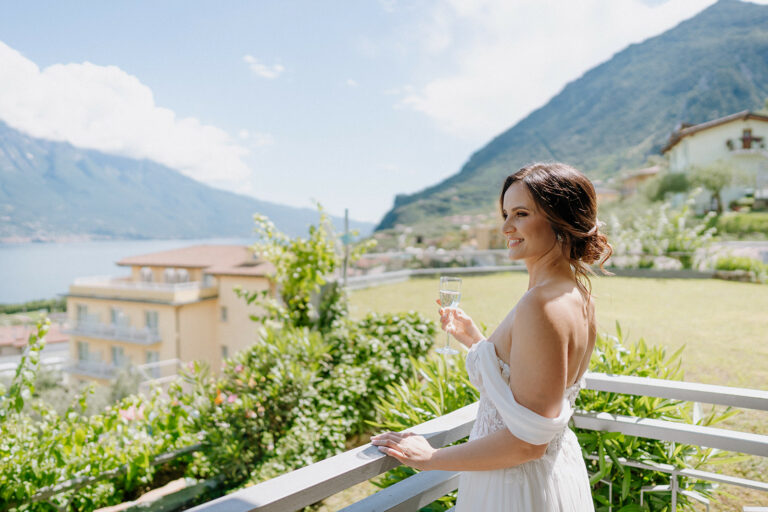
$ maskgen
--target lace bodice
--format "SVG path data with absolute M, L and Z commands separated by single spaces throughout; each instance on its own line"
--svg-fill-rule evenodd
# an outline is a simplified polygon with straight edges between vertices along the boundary
M 504 421 L 493 402 L 478 383 L 482 378 L 477 367 L 477 360 L 468 354 L 467 359 L 467 371 L 473 384 L 479 387 L 481 392 L 477 416 L 470 435 L 470 440 L 487 436 L 491 433 L 506 427 Z M 569 426 L 565 425 L 549 442 L 545 457 L 551 457 L 559 451 L 563 437 Z M 564 397 L 572 409 L 584 382 L 583 376 L 578 382 L 565 389 Z M 494 358 L 496 362 L 502 379 L 508 384 L 510 376 L 510 367 L 496 355 L 494 350 Z M 491 343 L 484 340 L 480 343 Z

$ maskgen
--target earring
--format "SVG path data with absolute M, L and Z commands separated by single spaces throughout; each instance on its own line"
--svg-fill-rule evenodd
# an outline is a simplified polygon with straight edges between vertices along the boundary
M 563 241 L 563 237 L 561 233 L 557 233 L 556 237 L 559 242 L 561 242 Z

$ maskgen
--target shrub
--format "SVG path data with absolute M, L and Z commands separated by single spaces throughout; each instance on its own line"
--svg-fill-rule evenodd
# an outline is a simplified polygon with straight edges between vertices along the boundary
M 667 484 L 669 476 L 659 472 L 645 471 L 620 465 L 618 458 L 624 457 L 645 462 L 671 464 L 680 467 L 696 467 L 724 456 L 715 450 L 612 433 L 596 432 L 574 428 L 585 455 L 594 454 L 606 457 L 600 463 L 588 464 L 593 484 L 600 480 L 611 480 L 615 488 L 613 510 L 639 505 L 639 490 L 641 486 Z M 467 379 L 462 358 L 446 360 L 437 358 L 423 363 L 414 363 L 414 371 L 398 383 L 388 387 L 386 395 L 376 406 L 383 419 L 377 426 L 390 430 L 402 430 L 477 401 L 477 392 Z M 642 339 L 632 344 L 627 344 L 617 323 L 617 336 L 598 335 L 590 367 L 592 371 L 676 380 L 681 379 L 680 362 L 682 349 L 667 357 L 664 348 L 648 346 Z M 577 401 L 577 409 L 602 411 L 617 414 L 665 419 L 671 421 L 694 422 L 693 405 L 672 400 L 583 390 Z M 401 466 L 382 476 L 375 484 L 385 488 L 415 473 L 413 469 Z M 669 510 L 670 495 L 650 494 L 648 503 L 651 511 Z M 608 486 L 598 485 L 593 489 L 596 511 L 607 510 Z M 421 510 L 444 511 L 455 504 L 455 493 L 451 493 Z M 706 495 L 711 494 L 711 485 L 680 479 L 681 489 L 696 490 Z M 733 411 L 718 416 L 714 414 L 694 421 L 701 425 L 711 425 L 730 417 Z M 686 497 L 679 494 L 677 502 L 682 506 L 691 509 Z
M 701 219 L 696 219 L 692 213 L 692 206 L 698 190 L 693 190 L 680 209 L 673 209 L 670 203 L 651 206 L 645 214 L 635 216 L 622 224 L 616 215 L 612 215 L 608 227 L 609 238 L 615 252 L 610 262 L 625 260 L 629 262 L 627 266 L 637 266 L 641 268 L 651 268 L 656 257 L 667 256 L 678 260 L 683 268 L 690 269 L 695 265 L 694 257 L 696 250 L 707 246 L 711 241 L 716 229 L 710 225 L 716 215 L 712 211 Z
M 718 218 L 717 223 L 717 227 L 718 231 L 744 237 L 752 235 L 768 236 L 768 212 L 752 212 L 748 213 L 727 213 Z

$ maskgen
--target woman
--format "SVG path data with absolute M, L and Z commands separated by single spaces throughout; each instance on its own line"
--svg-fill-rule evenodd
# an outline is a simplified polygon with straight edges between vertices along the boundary
M 590 181 L 580 172 L 562 163 L 535 163 L 507 177 L 502 188 L 500 202 L 510 259 L 524 261 L 529 275 L 528 291 L 486 341 L 470 317 L 458 308 L 440 309 L 442 328 L 470 349 L 467 355 L 467 372 L 481 395 L 478 413 L 468 443 L 434 450 L 421 435 L 389 432 L 371 438 L 381 451 L 416 469 L 462 471 L 456 511 L 579 512 L 594 510 L 586 468 L 577 439 L 567 425 L 593 349 L 596 335 L 595 317 L 587 266 L 602 258 L 600 269 L 613 251 L 597 225 L 595 191 Z

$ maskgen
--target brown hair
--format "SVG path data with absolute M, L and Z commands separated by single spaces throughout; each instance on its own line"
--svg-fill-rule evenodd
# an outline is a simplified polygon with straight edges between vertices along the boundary
M 578 286 L 585 293 L 591 296 L 591 282 L 588 274 L 597 275 L 589 266 L 604 256 L 600 262 L 600 269 L 604 274 L 613 275 L 602 267 L 613 252 L 606 236 L 600 232 L 597 223 L 597 204 L 595 190 L 590 180 L 575 168 L 559 162 L 548 163 L 538 162 L 526 166 L 505 178 L 500 197 L 500 205 L 503 211 L 503 202 L 504 194 L 511 185 L 517 182 L 523 182 L 537 205 L 549 221 L 552 228 L 559 240 L 570 246 L 569 262 L 573 270 Z

